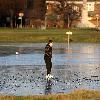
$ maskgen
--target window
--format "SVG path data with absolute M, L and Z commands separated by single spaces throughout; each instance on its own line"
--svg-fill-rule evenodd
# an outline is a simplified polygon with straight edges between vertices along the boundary
M 89 2 L 87 3 L 88 11 L 94 11 L 94 2 Z
M 79 7 L 78 6 L 74 6 L 73 9 L 78 12 L 79 12 Z

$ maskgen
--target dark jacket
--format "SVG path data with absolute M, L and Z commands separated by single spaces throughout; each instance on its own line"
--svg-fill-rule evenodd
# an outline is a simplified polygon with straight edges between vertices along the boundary
M 44 60 L 47 58 L 52 58 L 52 48 L 48 43 L 45 48 Z

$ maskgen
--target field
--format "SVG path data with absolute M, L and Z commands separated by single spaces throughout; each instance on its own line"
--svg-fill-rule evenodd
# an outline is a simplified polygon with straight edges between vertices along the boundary
M 73 34 L 70 37 L 70 42 L 81 42 L 96 43 L 100 43 L 100 31 L 98 31 L 94 29 L 49 29 L 43 30 L 39 29 L 25 28 L 19 29 L 21 28 L 17 29 L 3 28 L 0 28 L 0 43 L 34 43 L 32 42 L 36 43 L 39 42 L 37 43 L 41 42 L 39 43 L 43 42 L 47 42 L 50 38 L 51 39 L 55 42 L 67 42 L 68 35 L 67 37 L 66 32 L 71 31 L 72 31 Z
M 0 96 L 0 100 L 100 100 L 100 91 L 95 91 L 91 90 L 93 91 L 83 90 L 78 90 L 80 91 L 76 91 L 69 94 L 65 94 L 51 95 L 39 96 L 41 95 L 37 96 Z

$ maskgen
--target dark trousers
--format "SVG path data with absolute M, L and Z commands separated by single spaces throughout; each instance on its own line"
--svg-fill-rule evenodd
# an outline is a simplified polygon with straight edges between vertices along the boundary
M 45 60 L 47 72 L 47 76 L 49 74 L 51 74 L 51 70 L 52 66 L 51 58 L 46 57 Z

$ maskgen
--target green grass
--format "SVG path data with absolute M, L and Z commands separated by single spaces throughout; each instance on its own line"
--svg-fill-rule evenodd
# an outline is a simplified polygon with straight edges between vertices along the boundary
M 67 42 L 67 35 L 65 33 L 68 31 L 72 31 L 73 33 L 72 37 L 71 35 L 70 38 L 71 42 L 87 42 L 100 43 L 100 31 L 97 31 L 93 29 L 50 29 L 44 30 L 36 29 L 28 28 L 16 29 L 4 28 L 0 28 L 0 43 L 30 43 L 35 42 L 33 43 L 42 42 L 46 42 L 50 39 L 51 39 L 55 42 Z
M 93 91 L 85 90 L 77 90 L 79 91 L 75 91 L 69 94 L 63 94 L 49 95 L 45 95 L 41 96 L 43 95 L 31 96 L 0 96 L 0 100 L 100 100 L 100 91 L 95 91 L 91 90 Z

